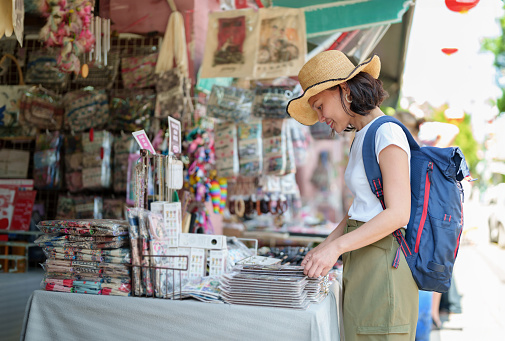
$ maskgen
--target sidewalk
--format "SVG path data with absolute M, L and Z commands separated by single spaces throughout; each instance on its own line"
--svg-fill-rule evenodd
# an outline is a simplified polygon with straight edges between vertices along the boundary
M 498 248 L 496 244 L 488 243 L 487 208 L 477 203 L 467 203 L 465 207 L 465 228 L 460 249 L 454 271 L 454 275 L 458 290 L 461 296 L 462 314 L 451 314 L 445 317 L 442 330 L 438 331 L 431 331 L 430 341 L 492 341 L 505 340 L 505 250 Z

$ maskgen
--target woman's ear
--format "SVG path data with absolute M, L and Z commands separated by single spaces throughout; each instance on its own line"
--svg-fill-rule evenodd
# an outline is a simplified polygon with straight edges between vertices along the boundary
M 344 94 L 349 90 L 348 87 L 347 82 L 344 82 L 340 84 L 340 86 L 342 90 L 342 91 Z

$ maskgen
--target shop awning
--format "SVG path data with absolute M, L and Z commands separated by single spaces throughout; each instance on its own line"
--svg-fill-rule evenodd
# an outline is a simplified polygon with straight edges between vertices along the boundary
M 304 8 L 306 17 L 307 35 L 308 38 L 331 34 L 335 32 L 366 28 L 376 25 L 392 24 L 401 22 L 403 16 L 413 2 L 412 0 L 332 0 L 273 0 L 273 6 L 297 8 Z

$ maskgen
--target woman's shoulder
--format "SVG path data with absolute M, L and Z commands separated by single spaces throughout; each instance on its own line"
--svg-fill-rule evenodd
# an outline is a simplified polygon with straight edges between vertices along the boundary
M 405 133 L 401 127 L 399 125 L 392 122 L 387 122 L 383 124 L 377 129 L 376 135 L 379 136 L 392 139 L 398 139 L 407 141 L 407 137 Z

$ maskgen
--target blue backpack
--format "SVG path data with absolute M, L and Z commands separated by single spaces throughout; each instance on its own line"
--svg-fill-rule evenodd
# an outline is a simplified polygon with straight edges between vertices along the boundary
M 458 147 L 441 148 L 435 147 L 420 147 L 406 127 L 395 118 L 388 116 L 383 116 L 374 121 L 366 133 L 363 145 L 363 156 L 365 171 L 372 191 L 380 201 L 385 210 L 385 205 L 382 186 L 382 178 L 375 151 L 375 135 L 377 130 L 383 123 L 393 122 L 401 126 L 407 137 L 411 151 L 411 213 L 405 236 L 397 229 L 393 234 L 400 245 L 393 263 L 394 268 L 398 268 L 400 257 L 400 250 L 404 254 L 414 279 L 420 290 L 428 291 L 445 292 L 449 289 L 455 260 L 458 253 L 460 239 L 463 228 L 463 189 L 460 182 L 470 174 L 463 154 Z

